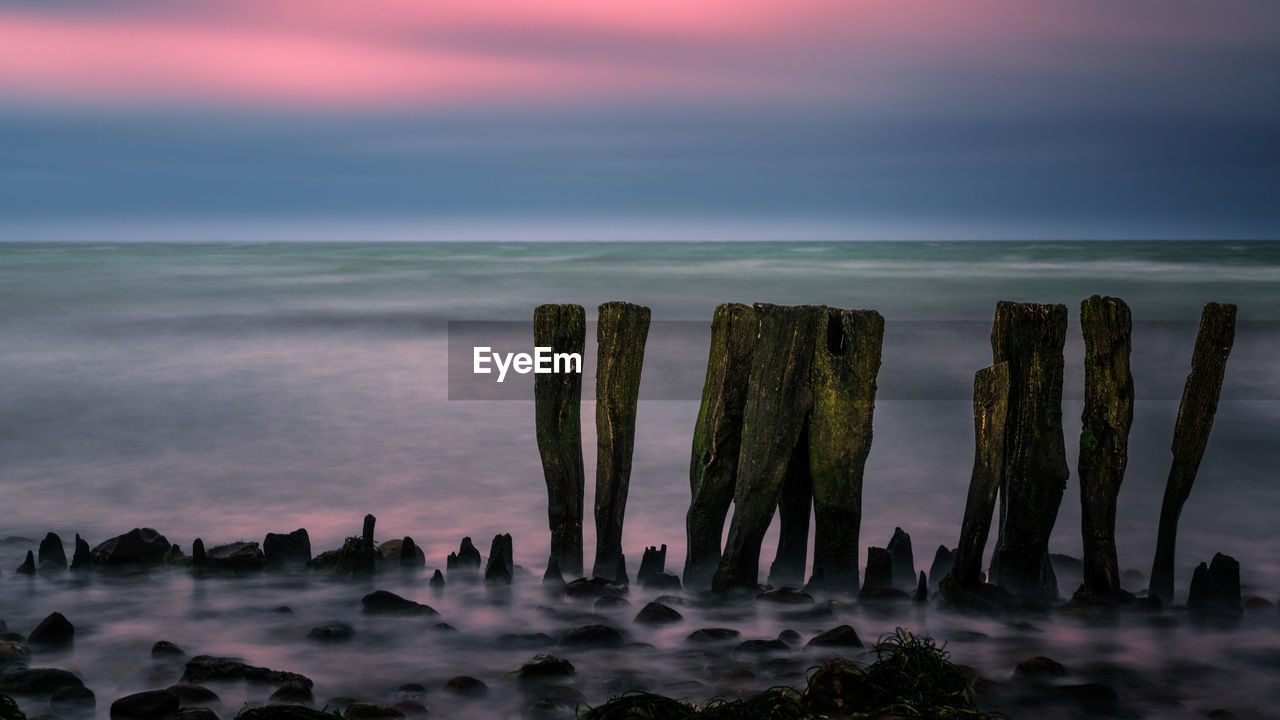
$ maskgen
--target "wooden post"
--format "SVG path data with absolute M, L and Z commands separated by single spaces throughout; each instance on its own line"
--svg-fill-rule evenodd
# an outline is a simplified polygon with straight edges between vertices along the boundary
M 548 519 L 551 536 L 550 559 L 556 562 L 559 569 L 573 578 L 581 577 L 583 566 L 583 544 L 582 533 L 585 486 L 581 434 L 581 414 L 582 375 L 578 366 L 577 371 L 534 375 L 534 386 L 537 441 L 548 495 Z M 551 348 L 553 353 L 574 353 L 583 358 L 585 343 L 585 312 L 582 306 L 569 304 L 549 304 L 536 307 L 534 315 L 534 346 Z

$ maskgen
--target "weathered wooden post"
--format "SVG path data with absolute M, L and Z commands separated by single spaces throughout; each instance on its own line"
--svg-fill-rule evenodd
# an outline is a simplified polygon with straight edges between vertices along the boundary
M 555 561 L 560 571 L 574 578 L 581 577 L 583 566 L 583 544 L 582 533 L 585 486 L 580 417 L 582 372 L 559 372 L 534 375 L 534 385 L 537 441 L 548 495 L 548 517 L 551 540 L 550 560 Z M 585 346 L 585 312 L 582 306 L 570 304 L 547 304 L 536 307 L 534 315 L 534 346 L 551 348 L 553 353 L 574 353 L 582 358 Z
M 1076 598 L 1096 602 L 1113 602 L 1125 596 L 1120 586 L 1118 561 L 1115 544 L 1116 501 L 1127 463 L 1128 437 L 1133 418 L 1134 386 L 1130 368 L 1132 314 L 1125 302 L 1118 298 L 1095 295 L 1081 302 L 1081 328 L 1085 345 L 1085 393 L 1078 461 L 1082 518 L 1083 560 L 1083 588 Z
M 975 456 L 960 537 L 951 569 L 939 584 L 947 599 L 957 599 L 958 591 L 971 592 L 981 584 L 982 561 L 996 500 L 1004 475 L 1006 425 L 1009 395 L 1009 372 L 1007 363 L 1000 363 L 975 373 L 973 399 L 975 439 Z
M 771 565 L 768 582 L 775 587 L 803 585 L 807 559 L 809 524 L 812 507 L 812 488 L 808 452 L 807 432 L 803 427 L 787 465 L 778 498 L 779 538 L 774 561 Z
M 1227 360 L 1233 345 L 1237 307 L 1232 304 L 1207 303 L 1203 309 L 1190 371 L 1185 384 L 1175 428 L 1172 449 L 1174 457 L 1163 500 L 1159 524 L 1157 544 L 1148 593 L 1167 602 L 1172 601 L 1177 525 L 1182 507 L 1189 495 L 1206 448 L 1218 404 Z
M 718 591 L 755 587 L 759 579 L 759 557 L 762 540 L 777 506 L 786 472 L 812 402 L 810 371 L 813 355 L 813 341 L 818 321 L 825 313 L 825 308 L 810 306 L 789 307 L 757 303 L 755 309 L 759 324 L 745 408 L 732 520 L 725 550 L 713 579 L 713 589 Z
M 686 517 L 687 549 L 683 578 L 685 588 L 701 589 L 709 586 L 721 557 L 721 541 L 726 516 L 733 497 L 736 481 L 744 410 L 758 325 L 754 310 L 745 304 L 722 304 L 716 308 L 712 323 L 711 343 L 706 376 L 694 435 L 690 468 L 691 501 Z
M 1061 410 L 1064 362 L 1063 352 L 1067 323 L 1066 306 L 1005 302 L 998 303 L 991 338 L 994 363 L 1008 362 L 1010 385 L 1005 448 L 1005 472 L 1000 497 L 1001 525 L 992 565 L 997 584 L 1022 599 L 1040 600 L 1056 596 L 1056 583 L 1046 582 L 1048 542 L 1069 474 L 1066 460 Z
M 650 309 L 621 301 L 600 305 L 597 333 L 596 413 L 597 455 L 595 510 L 597 545 L 593 576 L 625 583 L 627 577 L 622 549 L 622 531 L 631 470 L 638 396 L 645 345 L 650 322 Z
M 815 521 L 815 539 L 813 583 L 829 590 L 856 593 L 859 587 L 859 544 L 863 475 L 872 440 L 872 424 L 884 329 L 884 318 L 874 310 L 828 310 L 819 316 L 818 339 L 811 371 L 812 405 L 808 428 L 809 471 L 811 475 Z

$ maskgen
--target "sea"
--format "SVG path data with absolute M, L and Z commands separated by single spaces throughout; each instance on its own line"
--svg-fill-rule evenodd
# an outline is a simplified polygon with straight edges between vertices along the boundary
M 72 669 L 98 695 L 95 713 L 104 718 L 114 697 L 175 683 L 182 669 L 154 663 L 148 649 L 157 640 L 171 640 L 190 653 L 239 656 L 255 664 L 308 674 L 316 683 L 316 706 L 343 696 L 393 702 L 403 683 L 422 683 L 433 716 L 523 717 L 531 701 L 503 676 L 539 651 L 555 652 L 554 637 L 573 625 L 604 617 L 641 645 L 566 655 L 579 666 L 572 684 L 588 705 L 637 687 L 694 699 L 802 682 L 814 662 L 802 646 L 772 666 L 726 651 L 718 661 L 687 652 L 685 635 L 699 627 L 732 625 L 747 638 L 770 638 L 794 628 L 804 638 L 848 621 L 868 644 L 900 625 L 947 643 L 954 659 L 997 683 L 1010 683 L 1015 663 L 1038 654 L 1062 661 L 1077 682 L 1114 685 L 1128 717 L 1201 717 L 1219 706 L 1245 717 L 1276 717 L 1280 673 L 1280 611 L 1250 611 L 1234 626 L 1205 628 L 1182 621 L 1098 624 L 1072 613 L 1032 618 L 1027 623 L 966 617 L 905 607 L 897 612 L 850 610 L 844 619 L 800 619 L 767 607 L 728 611 L 691 602 L 680 625 L 649 631 L 631 623 L 641 604 L 660 593 L 633 588 L 628 609 L 563 608 L 539 594 L 550 538 L 529 377 L 488 396 L 464 390 L 473 382 L 463 357 L 487 322 L 509 333 L 529 325 L 539 303 L 579 303 L 591 319 L 603 302 L 625 300 L 652 308 L 651 345 L 644 365 L 623 544 L 633 573 L 646 546 L 667 546 L 667 570 L 680 574 L 684 556 L 690 450 L 711 321 L 716 305 L 727 302 L 825 305 L 878 310 L 886 321 L 872 445 L 864 476 L 862 552 L 869 545 L 884 546 L 898 526 L 911 535 L 917 569 L 927 571 L 936 547 L 957 544 L 973 457 L 972 373 L 991 363 L 989 332 L 995 304 L 1002 300 L 1066 304 L 1070 316 L 1063 412 L 1070 477 L 1051 540 L 1051 552 L 1079 558 L 1081 513 L 1075 469 L 1082 402 L 1081 300 L 1095 293 L 1123 298 L 1132 310 L 1136 398 L 1128 467 L 1118 500 L 1117 551 L 1132 591 L 1151 568 L 1175 418 L 1204 302 L 1229 302 L 1239 307 L 1222 400 L 1179 531 L 1175 600 L 1184 601 L 1193 568 L 1219 552 L 1237 558 L 1245 597 L 1280 598 L 1280 242 L 0 242 L 0 615 L 10 631 L 25 633 L 51 611 L 63 612 L 77 627 L 74 648 L 32 657 L 32 664 Z M 443 566 L 465 535 L 486 555 L 494 534 L 511 533 L 518 576 L 507 596 L 461 580 L 435 594 L 421 575 L 386 574 L 367 582 L 299 575 L 196 579 L 179 570 L 121 577 L 41 572 L 32 578 L 13 572 L 48 531 L 94 545 L 134 527 L 151 527 L 189 551 L 195 537 L 207 546 L 307 528 L 315 553 L 360 533 L 364 514 L 375 515 L 378 542 L 409 536 L 426 552 L 428 569 Z M 361 616 L 358 598 L 383 587 L 432 605 L 455 631 L 436 629 L 433 622 Z M 587 475 L 585 545 L 589 567 L 595 545 L 593 376 L 585 378 L 582 430 Z M 452 675 L 474 675 L 492 687 L 479 706 L 443 694 L 438 687 Z M 355 627 L 355 639 L 337 647 L 306 642 L 307 629 L 342 619 Z M 264 699 L 261 689 L 224 688 L 222 716 Z M 548 648 L 504 645 L 499 634 L 546 632 Z M 23 701 L 28 716 L 48 714 L 43 700 Z M 762 568 L 776 545 L 776 523 L 766 538 Z M 1058 578 L 1064 598 L 1079 581 Z

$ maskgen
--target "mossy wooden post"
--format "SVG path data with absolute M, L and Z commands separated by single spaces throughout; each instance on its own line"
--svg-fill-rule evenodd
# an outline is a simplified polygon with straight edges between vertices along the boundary
M 815 329 L 826 308 L 811 306 L 789 307 L 757 303 L 755 310 L 759 323 L 745 408 L 732 520 L 725 550 L 713 579 L 713 590 L 722 591 L 738 588 L 754 588 L 759 580 L 759 557 L 762 541 L 777 506 L 786 472 L 812 403 L 810 377 Z
M 770 568 L 768 583 L 776 587 L 803 585 L 808 549 L 809 524 L 812 508 L 812 488 L 808 452 L 807 434 L 803 427 L 786 468 L 778 499 L 779 537 L 774 560 Z
M 1134 386 L 1130 368 L 1132 314 L 1122 299 L 1095 295 L 1081 302 L 1081 326 L 1085 347 L 1085 387 L 1078 462 L 1082 518 L 1083 562 L 1083 599 L 1107 602 L 1122 597 L 1115 541 L 1116 501 L 1127 463 L 1128 437 L 1133 418 Z
M 582 533 L 585 486 L 581 431 L 582 372 L 560 372 L 534 375 L 536 434 L 548 496 L 548 518 L 551 535 L 550 559 L 556 562 L 559 569 L 573 578 L 581 577 L 583 566 L 583 544 Z M 536 307 L 534 315 L 534 346 L 551 348 L 553 353 L 575 353 L 580 357 L 584 356 L 586 319 L 583 306 L 570 304 L 547 304 Z
M 1009 397 L 1009 370 L 1006 362 L 977 371 L 974 381 L 973 402 L 975 440 L 975 455 L 959 542 L 950 571 L 940 584 L 945 595 L 954 595 L 947 591 L 954 586 L 961 590 L 971 591 L 981 584 L 982 562 L 998 492 L 1004 478 L 1006 425 Z
M 812 477 L 815 523 L 815 539 L 813 583 L 829 590 L 856 593 L 859 588 L 859 545 L 863 476 L 872 441 L 872 424 L 885 321 L 877 311 L 829 309 L 819 317 L 817 341 L 811 374 L 813 400 L 808 429 L 809 468 Z
M 1175 427 L 1172 449 L 1174 458 L 1165 490 L 1160 517 L 1156 550 L 1148 593 L 1167 602 L 1172 601 L 1177 526 L 1181 510 L 1190 492 L 1207 445 L 1218 403 L 1227 360 L 1233 345 L 1235 328 L 1236 306 L 1232 304 L 1209 303 L 1204 306 L 1197 336 L 1190 372 L 1186 380 Z
M 638 395 L 645 345 L 650 322 L 650 309 L 621 301 L 600 305 L 597 332 L 596 419 L 597 441 L 597 460 L 595 510 L 597 544 L 593 575 L 621 582 L 627 580 L 622 551 L 622 531 L 631 471 Z
M 1001 523 L 993 564 L 997 584 L 1022 599 L 1041 600 L 1057 594 L 1044 580 L 1042 572 L 1047 560 L 1048 542 L 1069 474 L 1062 423 L 1063 353 L 1067 324 L 1067 308 L 1063 305 L 999 302 L 991 337 L 994 363 L 1008 362 L 1010 387 L 1005 446 L 1005 471 L 1000 495 Z
M 710 350 L 701 403 L 694 433 L 690 471 L 691 501 L 686 517 L 687 549 L 682 582 L 686 588 L 703 589 L 709 586 L 721 556 L 721 538 L 736 483 L 743 415 L 757 331 L 757 322 L 754 310 L 745 304 L 722 304 L 716 308 L 713 318 Z

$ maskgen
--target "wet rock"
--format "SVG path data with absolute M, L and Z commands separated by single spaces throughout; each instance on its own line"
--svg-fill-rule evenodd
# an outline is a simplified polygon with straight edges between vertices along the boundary
M 833 648 L 856 647 L 864 647 L 855 629 L 849 625 L 845 624 L 831 629 L 816 636 L 807 643 L 806 647 L 826 647 Z
M 96 696 L 88 687 L 64 687 L 54 691 L 50 696 L 50 705 L 52 710 L 56 712 L 76 714 L 94 710 L 96 704 Z
M 753 654 L 775 652 L 785 652 L 791 649 L 786 643 L 779 639 L 752 639 L 741 642 L 734 648 L 734 652 L 738 654 Z
M 780 632 L 777 639 L 785 644 L 790 648 L 796 647 L 802 640 L 802 636 L 794 630 L 790 629 L 785 629 Z
M 603 624 L 593 624 L 572 629 L 561 635 L 558 644 L 562 647 L 619 647 L 626 642 L 624 635 L 616 629 Z
M 605 610 L 626 607 L 631 605 L 630 601 L 623 597 L 615 595 L 608 595 L 598 599 L 594 604 L 594 608 L 598 610 Z
M 486 582 L 495 583 L 510 584 L 514 574 L 514 569 L 512 539 L 510 534 L 499 534 L 494 537 L 491 545 L 491 549 L 484 575 Z
M 532 632 L 530 633 L 505 633 L 497 637 L 497 642 L 501 647 L 516 648 L 537 648 L 549 646 L 555 642 L 551 636 L 541 632 Z
M 815 712 L 843 716 L 875 710 L 872 704 L 876 695 L 868 680 L 859 668 L 851 662 L 842 658 L 836 658 L 825 663 L 813 674 L 803 695 L 804 704 Z
M 954 550 L 949 549 L 943 545 L 939 545 L 937 549 L 928 574 L 928 581 L 932 587 L 937 587 L 943 577 L 951 571 L 954 563 Z
M 41 621 L 28 635 L 27 642 L 30 646 L 53 649 L 67 647 L 73 643 L 75 630 L 73 624 L 61 613 L 53 612 Z
M 564 593 L 567 597 L 576 598 L 597 598 L 609 595 L 622 595 L 628 592 L 627 586 L 607 579 L 594 577 L 576 579 L 566 585 Z
M 235 571 L 251 571 L 263 569 L 266 565 L 265 556 L 258 543 L 254 542 L 237 541 L 232 543 L 216 546 L 207 551 L 207 566 L 220 570 Z
M 206 706 L 217 707 L 222 704 L 221 698 L 215 692 L 201 685 L 189 684 L 175 684 L 165 689 L 176 695 L 183 706 Z
M 815 602 L 811 594 L 795 588 L 785 587 L 759 593 L 756 597 L 757 600 L 786 605 L 806 604 Z
M 38 568 L 42 570 L 51 569 L 67 569 L 67 560 L 63 544 L 61 538 L 53 532 L 49 532 L 39 545 Z
M 1268 599 L 1257 596 L 1252 596 L 1247 598 L 1243 602 L 1243 609 L 1248 611 L 1265 610 L 1271 610 L 1275 605 Z
M 53 668 L 27 668 L 19 666 L 0 671 L 0 692 L 18 695 L 49 695 L 57 689 L 65 687 L 83 687 L 84 683 L 79 677 L 69 671 Z
M 891 568 L 892 586 L 907 591 L 914 590 L 916 586 L 916 573 L 914 567 L 914 560 L 910 536 L 899 527 L 895 527 L 893 535 L 886 548 L 890 556 L 891 562 Z
M 415 602 L 385 590 L 376 590 L 362 597 L 361 604 L 363 612 L 370 614 L 412 615 L 438 615 L 437 611 L 427 605 Z
M 474 545 L 471 538 L 468 536 L 462 539 L 458 553 L 456 555 L 456 567 L 459 569 L 479 570 L 481 563 L 481 556 L 478 550 Z
M 379 703 L 369 703 L 357 702 L 349 705 L 342 714 L 348 720 L 397 720 L 406 716 L 404 712 L 392 706 Z
M 15 570 L 16 574 L 34 575 L 36 572 L 36 564 L 34 552 L 28 550 L 24 560 Z
M 1036 656 L 1018 663 L 1014 670 L 1015 677 L 1034 678 L 1052 678 L 1063 677 L 1068 674 L 1066 668 L 1061 664 L 1046 656 Z
M 296 673 L 274 670 L 264 667 L 250 665 L 237 658 L 201 655 L 188 661 L 181 679 L 182 683 L 229 682 L 244 681 L 254 683 L 279 685 L 288 682 L 312 687 L 313 683 L 309 678 Z
M 90 552 L 95 564 L 105 566 L 118 566 L 156 564 L 162 562 L 170 547 L 169 540 L 152 528 L 136 528 L 126 533 L 109 539 L 100 544 Z
M 338 621 L 334 621 L 321 626 L 314 627 L 307 634 L 308 639 L 320 642 L 329 643 L 345 642 L 349 641 L 354 637 L 355 631 L 351 625 Z
M 675 590 L 682 590 L 681 578 L 673 573 L 665 572 L 659 572 L 654 574 L 641 583 L 643 588 L 660 591 Z
M 208 564 L 208 560 L 206 551 L 202 538 L 197 538 L 193 541 L 192 550 L 192 565 L 196 568 L 203 568 Z
M 509 678 L 517 680 L 526 687 L 552 683 L 572 677 L 576 672 L 574 666 L 568 660 L 551 655 L 539 654 L 516 670 L 508 674 Z
M 1202 562 L 1194 572 L 1186 605 L 1188 610 L 1200 614 L 1239 614 L 1241 610 L 1240 569 L 1239 564 L 1234 558 L 1220 553 L 1215 555 L 1211 563 L 1207 566 Z
M 153 644 L 150 654 L 153 659 L 177 658 L 186 657 L 186 652 L 172 642 L 161 640 Z
M 301 705 L 313 705 L 314 699 L 311 688 L 304 685 L 286 682 L 269 696 L 269 701 L 275 703 Z
M 88 543 L 77 533 L 75 539 L 73 555 L 70 566 L 70 570 L 80 570 L 89 568 L 92 564 L 92 554 Z
M 729 628 L 703 628 L 690 633 L 686 638 L 687 641 L 695 643 L 723 643 L 735 641 L 739 639 L 741 635 L 738 630 Z
M 275 704 L 258 707 L 247 707 L 236 714 L 236 720 L 335 720 L 335 710 L 342 705 L 340 697 L 326 702 L 326 711 L 299 706 Z M 351 703 L 347 703 L 344 707 L 349 707 Z
M 305 569 L 312 557 L 311 544 L 307 530 L 302 527 L 292 532 L 285 534 L 269 533 L 265 536 L 262 546 L 266 567 L 277 570 L 296 571 Z
M 210 708 L 204 707 L 183 707 L 170 716 L 170 720 L 220 720 L 218 714 Z
M 30 649 L 25 643 L 14 640 L 0 640 L 0 669 L 12 665 L 25 664 L 30 656 Z
M 653 546 L 646 547 L 644 551 L 639 569 L 636 576 L 637 582 L 644 586 L 647 580 L 659 573 L 664 573 L 667 547 L 664 543 L 660 548 Z
M 893 587 L 893 562 L 891 553 L 886 548 L 869 547 L 867 553 L 867 564 L 864 576 L 864 586 L 869 585 L 887 587 Z
M 657 602 L 650 602 L 643 607 L 635 617 L 634 622 L 641 624 L 670 624 L 682 621 L 683 617 L 679 612 L 667 606 Z
M 132 694 L 115 700 L 110 707 L 110 716 L 112 720 L 165 720 L 180 708 L 180 702 L 177 696 L 165 690 L 153 690 Z
M 442 689 L 445 692 L 469 698 L 480 698 L 488 695 L 489 689 L 487 685 L 479 679 L 469 676 L 456 676 L 445 683 Z

